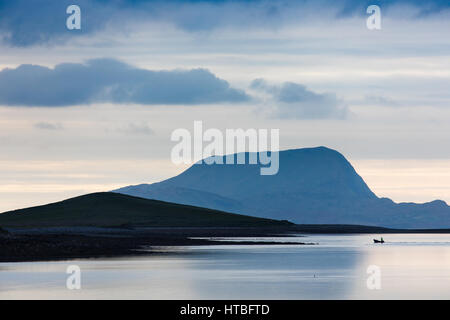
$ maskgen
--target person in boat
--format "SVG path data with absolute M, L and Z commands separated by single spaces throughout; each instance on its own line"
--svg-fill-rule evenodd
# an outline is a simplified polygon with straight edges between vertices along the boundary
M 382 236 L 380 240 L 376 239 L 374 239 L 374 243 L 384 243 L 384 238 L 383 240 Z

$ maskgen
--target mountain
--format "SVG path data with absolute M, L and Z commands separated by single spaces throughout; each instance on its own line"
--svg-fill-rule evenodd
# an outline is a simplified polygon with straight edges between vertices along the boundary
M 107 192 L 105 193 L 95 193 L 69 199 L 61 202 L 35 207 L 7 212 L 0 215 L 0 226 L 5 227 L 59 227 L 82 226 L 107 227 L 130 226 L 163 227 L 277 227 L 293 225 L 286 221 L 278 221 L 267 219 L 263 219 L 202 208 L 140 198 L 114 193 Z
M 443 200 L 423 204 L 405 203 L 394 203 L 391 199 L 377 197 L 342 154 L 325 147 L 279 151 L 279 173 L 271 176 L 260 175 L 260 166 L 248 164 L 230 165 L 208 164 L 195 164 L 179 175 L 158 183 L 124 187 L 113 192 L 192 205 L 274 219 L 284 219 L 301 224 L 357 224 L 399 228 L 439 228 L 450 227 L 450 208 Z M 247 160 L 250 155 L 246 153 Z

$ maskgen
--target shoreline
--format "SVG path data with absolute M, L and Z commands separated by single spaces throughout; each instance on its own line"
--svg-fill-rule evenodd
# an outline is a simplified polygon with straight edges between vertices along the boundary
M 220 245 L 315 245 L 315 243 L 301 242 L 247 241 L 238 241 L 214 240 L 214 238 L 281 237 L 296 237 L 300 238 L 307 234 L 403 234 L 410 233 L 446 234 L 450 233 L 450 229 L 394 229 L 377 227 L 350 225 L 296 225 L 288 227 L 255 228 L 241 227 L 228 228 L 194 227 L 187 228 L 149 227 L 104 228 L 96 227 L 67 227 L 16 229 L 6 229 L 0 233 L 0 263 L 17 262 L 58 261 L 64 260 L 112 257 L 143 256 L 161 252 L 160 247 L 174 247 Z M 158 247 L 159 251 L 152 251 L 151 247 Z
M 0 235 L 0 263 L 19 262 L 58 261 L 76 259 L 111 257 L 141 256 L 152 255 L 151 247 L 196 246 L 219 245 L 312 245 L 311 243 L 297 242 L 243 241 L 218 241 L 207 239 L 193 239 L 197 237 L 278 237 L 289 236 L 282 233 L 286 231 L 275 228 L 267 229 L 231 228 L 225 229 L 209 228 L 147 229 L 114 229 L 108 228 L 104 229 L 98 228 L 64 228 L 65 234 L 57 230 L 44 230 L 38 229 L 9 231 L 9 233 Z

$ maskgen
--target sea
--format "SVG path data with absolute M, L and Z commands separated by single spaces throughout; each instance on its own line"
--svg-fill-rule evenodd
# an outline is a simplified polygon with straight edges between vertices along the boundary
M 0 263 L 0 299 L 307 299 L 450 299 L 450 234 L 371 234 L 331 235 L 303 234 L 286 237 L 256 238 L 213 238 L 219 241 L 235 241 L 237 245 L 224 245 L 173 247 L 148 247 L 149 255 L 44 262 Z M 278 244 L 239 245 L 240 240 L 261 242 L 270 241 Z M 382 244 L 375 244 L 372 239 L 380 239 L 381 235 L 386 242 Z M 308 245 L 292 245 L 285 242 L 302 242 L 313 243 Z

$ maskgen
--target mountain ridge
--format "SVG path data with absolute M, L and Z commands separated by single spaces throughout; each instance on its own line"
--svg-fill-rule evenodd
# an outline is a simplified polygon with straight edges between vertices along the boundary
M 139 195 L 146 198 L 163 199 L 184 204 L 195 205 L 200 203 L 204 207 L 268 218 L 287 220 L 302 224 L 358 224 L 400 228 L 433 228 L 450 227 L 450 208 L 442 199 L 420 204 L 404 202 L 396 203 L 390 199 L 377 197 L 347 159 L 338 151 L 322 146 L 321 147 L 283 150 L 279 152 L 280 165 L 278 174 L 271 176 L 260 176 L 259 166 L 246 164 L 242 165 L 195 164 L 180 174 L 161 182 L 124 187 L 113 191 L 130 195 Z M 176 193 L 176 197 L 169 194 Z M 246 151 L 245 156 L 250 156 Z

